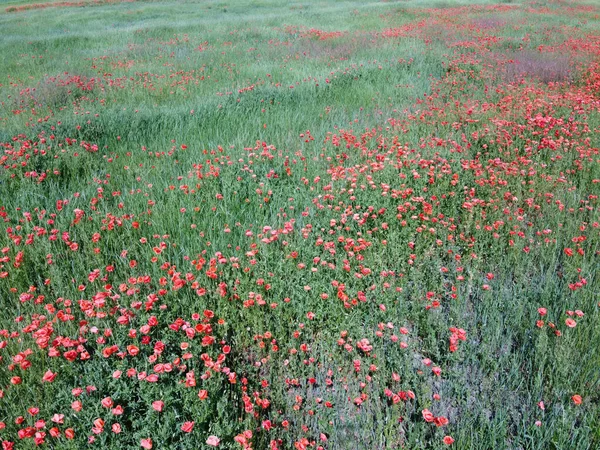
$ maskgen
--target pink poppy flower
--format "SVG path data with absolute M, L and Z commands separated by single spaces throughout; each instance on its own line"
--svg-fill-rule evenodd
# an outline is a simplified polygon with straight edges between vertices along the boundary
M 210 446 L 216 447 L 219 445 L 220 441 L 220 439 L 216 436 L 212 435 L 207 438 L 206 443 Z

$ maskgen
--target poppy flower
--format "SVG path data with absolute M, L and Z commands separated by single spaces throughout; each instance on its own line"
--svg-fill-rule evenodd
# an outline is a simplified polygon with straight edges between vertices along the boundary
M 436 426 L 441 427 L 446 425 L 450 422 L 449 421 L 446 417 L 441 416 L 439 417 L 435 417 L 434 422 Z
M 216 447 L 219 445 L 220 441 L 220 439 L 216 436 L 212 435 L 208 437 L 206 441 L 206 444 L 210 446 Z
M 160 400 L 159 400 L 152 402 L 152 408 L 156 411 L 161 413 L 164 407 L 164 402 Z
M 57 374 L 52 372 L 49 370 L 47 370 L 42 379 L 42 382 L 53 382 Z
M 194 425 L 194 422 L 192 421 L 187 421 L 181 426 L 181 430 L 186 433 L 190 433 L 193 429 Z
M 577 323 L 576 321 L 570 318 L 568 318 L 565 320 L 565 324 L 569 327 L 572 328 L 576 327 Z
M 538 404 L 538 406 L 541 410 L 545 410 L 545 405 L 543 401 L 539 401 L 541 402 L 538 402 L 537 406 Z
M 425 421 L 429 423 L 434 421 L 435 417 L 428 409 L 424 409 L 422 412 L 423 417 Z

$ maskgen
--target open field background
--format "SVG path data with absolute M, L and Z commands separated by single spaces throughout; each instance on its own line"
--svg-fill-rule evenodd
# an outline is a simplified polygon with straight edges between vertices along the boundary
M 383 449 L 600 449 L 600 207 L 600 8 L 592 2 L 326 1 L 165 2 L 72 1 L 50 2 L 0 1 L 0 443 L 8 449 L 209 449 Z

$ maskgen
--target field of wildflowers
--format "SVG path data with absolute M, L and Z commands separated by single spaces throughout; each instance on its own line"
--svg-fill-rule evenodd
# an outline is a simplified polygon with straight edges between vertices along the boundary
M 0 400 L 1 449 L 345 449 L 600 449 L 600 6 L 582 1 L 471 2 L 451 1 L 139 1 L 87 0 L 79 1 L 0 1 Z

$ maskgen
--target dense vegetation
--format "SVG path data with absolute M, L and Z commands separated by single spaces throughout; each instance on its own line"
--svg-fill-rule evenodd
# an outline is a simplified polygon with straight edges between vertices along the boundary
M 515 3 L 304 1 L 190 1 L 84 1 L 44 3 L 3 2 L 0 17 L 0 282 L 0 441 L 4 449 L 192 449 L 205 448 L 244 449 L 596 449 L 600 448 L 600 263 L 600 8 L 592 3 L 558 1 Z

